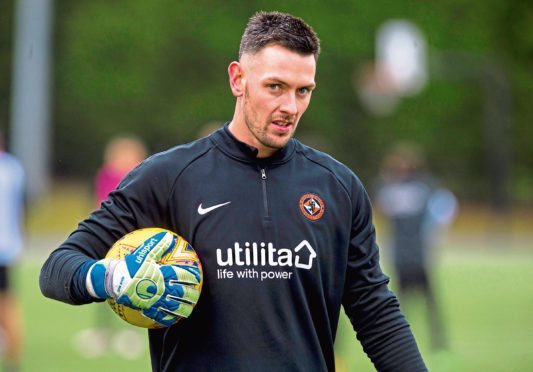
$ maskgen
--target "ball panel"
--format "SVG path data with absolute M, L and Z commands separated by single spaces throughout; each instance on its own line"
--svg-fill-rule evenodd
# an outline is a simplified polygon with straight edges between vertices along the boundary
M 201 281 L 197 289 L 201 290 L 203 282 L 203 272 L 201 264 L 199 259 L 196 253 L 189 243 L 180 236 L 177 236 L 177 241 L 176 246 L 159 261 L 160 264 L 167 264 L 189 266 L 194 267 L 199 269 L 200 273 Z
M 158 328 L 163 327 L 151 319 L 145 316 L 140 312 L 123 305 L 117 304 L 113 300 L 109 299 L 107 301 L 113 311 L 121 318 L 125 321 L 129 323 L 140 327 L 147 328 Z
M 201 281 L 197 287 L 200 292 L 203 284 L 203 273 L 200 261 L 196 253 L 189 243 L 180 236 L 171 231 L 160 228 L 145 228 L 130 232 L 118 240 L 107 253 L 106 258 L 122 259 L 128 254 L 134 251 L 141 244 L 152 236 L 163 231 L 171 233 L 176 241 L 175 247 L 162 258 L 158 263 L 164 265 L 179 265 L 195 267 L 199 269 Z M 107 302 L 113 311 L 120 317 L 127 322 L 136 326 L 147 328 L 162 328 L 163 326 L 151 319 L 143 315 L 141 311 L 133 309 L 123 305 L 117 304 L 112 299 L 108 299 Z M 177 322 L 182 318 L 177 318 Z

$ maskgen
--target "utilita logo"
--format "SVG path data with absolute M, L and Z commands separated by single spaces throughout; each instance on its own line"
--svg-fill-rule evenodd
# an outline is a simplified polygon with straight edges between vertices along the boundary
M 290 280 L 294 272 L 286 269 L 290 267 L 294 267 L 308 270 L 312 268 L 314 260 L 317 256 L 316 252 L 308 241 L 304 240 L 293 249 L 283 248 L 278 249 L 274 247 L 273 243 L 266 243 L 246 242 L 243 247 L 239 242 L 235 242 L 234 246 L 225 250 L 219 248 L 216 250 L 217 262 L 221 268 L 217 269 L 217 279 L 258 279 L 262 281 L 275 279 L 284 280 Z
M 304 240 L 292 250 L 287 248 L 276 249 L 272 243 L 252 243 L 246 242 L 243 247 L 236 241 L 233 248 L 227 248 L 225 254 L 221 248 L 216 250 L 217 262 L 219 266 L 268 266 L 273 267 L 278 266 L 282 267 L 286 266 L 290 267 L 294 266 L 303 269 L 310 269 L 317 254 L 308 241 Z

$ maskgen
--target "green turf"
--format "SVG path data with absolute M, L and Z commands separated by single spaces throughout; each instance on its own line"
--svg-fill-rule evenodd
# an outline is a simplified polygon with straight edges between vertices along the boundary
M 92 304 L 83 306 L 73 306 L 48 299 L 42 296 L 38 287 L 39 262 L 24 263 L 16 272 L 24 309 L 26 336 L 26 345 L 22 371 L 56 372 L 61 371 L 100 371 L 129 371 L 133 372 L 150 370 L 146 331 L 139 329 L 144 345 L 144 351 L 139 358 L 131 360 L 122 358 L 114 349 L 110 348 L 107 354 L 100 357 L 89 359 L 79 354 L 74 345 L 75 336 L 83 330 L 94 326 L 97 319 L 102 317 L 100 312 L 103 307 L 105 314 L 109 314 L 110 327 L 115 333 L 120 330 L 133 328 L 114 315 L 105 303 Z
M 487 252 L 466 255 L 456 252 L 443 260 L 436 273 L 436 283 L 440 301 L 444 316 L 449 345 L 448 349 L 440 351 L 433 351 L 430 346 L 424 305 L 422 301 L 412 301 L 409 306 L 401 306 L 409 321 L 429 370 L 437 372 L 452 371 L 456 372 L 467 371 L 531 371 L 533 364 L 533 257 L 531 253 L 522 255 Z M 364 354 L 346 317 L 343 317 L 336 345 L 338 355 L 343 365 L 339 365 L 339 371 L 374 371 L 372 365 Z
M 533 364 L 533 254 L 529 252 L 506 254 L 493 250 L 474 250 L 466 254 L 456 248 L 453 253 L 446 253 L 436 272 L 438 293 L 443 307 L 447 332 L 450 345 L 449 350 L 434 352 L 430 349 L 424 309 L 421 302 L 402 307 L 408 318 L 430 371 L 530 371 Z M 127 360 L 112 350 L 105 356 L 88 359 L 77 353 L 73 345 L 73 337 L 81 330 L 93 326 L 98 315 L 97 306 L 107 306 L 103 303 L 76 307 L 43 298 L 38 287 L 38 275 L 43 259 L 34 257 L 23 260 L 16 273 L 17 285 L 20 291 L 24 308 L 26 331 L 26 344 L 23 371 L 91 371 L 150 371 L 148 349 L 137 360 Z M 364 354 L 347 320 L 343 315 L 336 345 L 339 371 L 374 371 L 372 365 Z M 121 329 L 130 327 L 117 318 L 113 318 L 112 328 Z

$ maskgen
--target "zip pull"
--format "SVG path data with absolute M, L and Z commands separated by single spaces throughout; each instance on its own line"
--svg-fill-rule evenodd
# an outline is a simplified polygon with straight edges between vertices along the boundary
M 267 190 L 266 186 L 267 184 L 266 180 L 267 178 L 266 173 L 266 169 L 260 165 L 258 165 L 259 171 L 260 169 L 261 176 L 262 182 L 261 180 L 262 188 L 263 201 L 264 209 L 264 215 L 265 217 L 269 217 L 269 213 L 267 195 Z

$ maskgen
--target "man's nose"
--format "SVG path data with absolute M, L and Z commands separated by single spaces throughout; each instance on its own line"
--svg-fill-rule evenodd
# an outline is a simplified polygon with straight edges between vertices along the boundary
M 288 115 L 296 115 L 298 112 L 296 97 L 294 92 L 289 91 L 284 94 L 282 99 L 283 99 L 282 103 L 280 107 L 280 110 Z

